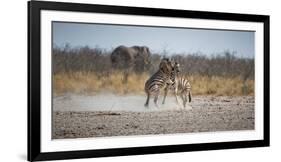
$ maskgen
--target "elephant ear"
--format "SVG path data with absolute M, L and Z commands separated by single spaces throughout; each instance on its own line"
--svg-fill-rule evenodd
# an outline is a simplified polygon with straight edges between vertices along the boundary
M 137 46 L 133 46 L 130 48 L 137 51 L 141 51 L 141 47 Z
M 150 55 L 150 51 L 148 47 L 144 46 L 143 49 L 144 53 L 146 53 L 146 54 Z

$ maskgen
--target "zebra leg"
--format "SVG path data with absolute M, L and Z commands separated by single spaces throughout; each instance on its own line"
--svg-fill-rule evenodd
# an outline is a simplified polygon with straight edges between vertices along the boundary
M 164 90 L 164 97 L 162 103 L 163 105 L 165 102 L 165 101 L 168 91 L 168 85 L 167 85 Z
M 177 104 L 179 104 L 178 99 L 177 93 L 177 89 L 174 89 L 174 93 L 176 100 Z
M 184 103 L 183 101 L 184 107 L 186 107 L 187 99 L 187 95 L 185 93 L 184 99 Z
M 156 107 L 158 107 L 158 106 L 157 102 L 160 91 L 158 90 L 155 95 L 154 102 Z
M 185 108 L 185 99 L 183 93 L 181 93 L 180 96 L 182 100 L 184 106 Z
M 180 98 L 181 98 L 183 102 L 184 100 L 183 94 L 180 94 Z
M 147 98 L 146 102 L 144 106 L 147 107 L 148 107 L 150 98 L 150 94 L 148 92 L 147 94 Z
M 188 92 L 184 91 L 181 93 L 183 97 L 182 96 L 183 100 L 183 106 L 186 107 L 187 99 L 187 93 Z

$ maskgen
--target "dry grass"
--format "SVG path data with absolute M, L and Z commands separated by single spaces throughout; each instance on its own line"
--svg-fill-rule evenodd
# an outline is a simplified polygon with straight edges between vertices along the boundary
M 55 95 L 59 95 L 65 93 L 92 94 L 104 92 L 111 92 L 119 94 L 135 93 L 136 94 L 144 94 L 144 85 L 145 81 L 149 78 L 149 74 L 143 74 L 139 75 L 135 74 L 131 74 L 128 79 L 127 83 L 124 83 L 123 77 L 123 73 L 118 71 L 113 72 L 105 74 L 100 74 L 92 72 L 86 72 L 64 73 L 55 74 L 53 78 L 53 86 Z M 193 95 L 216 95 L 220 96 L 227 95 L 233 96 L 246 95 L 254 95 L 254 80 L 248 80 L 244 83 L 240 77 L 224 78 L 226 77 L 218 77 L 196 76 L 195 75 L 186 77 L 190 80 L 192 87 L 192 91 Z
M 85 72 L 67 73 L 63 73 L 54 75 L 53 80 L 53 86 L 55 94 L 60 94 L 69 92 L 74 93 L 80 93 L 93 94 L 101 92 L 111 92 L 120 94 L 133 93 L 142 93 L 144 88 L 143 86 L 145 82 L 148 75 L 144 74 L 140 75 L 135 74 L 131 74 L 128 79 L 127 84 L 124 83 L 124 77 L 123 73 L 117 71 L 112 74 L 108 74 L 104 75 L 91 72 L 89 73 Z
M 193 94 L 198 95 L 215 95 L 222 96 L 226 95 L 231 96 L 252 95 L 254 95 L 254 80 L 248 80 L 244 83 L 242 79 L 239 77 L 233 77 L 229 78 L 223 77 L 217 77 L 197 76 L 189 76 L 191 77 L 187 77 L 191 83 L 192 87 L 192 90 Z

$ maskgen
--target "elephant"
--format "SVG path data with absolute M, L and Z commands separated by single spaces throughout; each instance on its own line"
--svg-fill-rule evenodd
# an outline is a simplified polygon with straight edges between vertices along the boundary
M 122 46 L 118 46 L 118 47 L 114 49 L 111 55 L 111 60 L 113 67 L 113 68 L 122 69 L 126 69 L 131 68 L 137 72 L 143 72 L 147 67 L 150 63 L 150 58 L 151 54 L 149 48 L 145 46 L 134 46 L 130 47 Z
M 121 45 L 114 49 L 112 53 L 111 54 L 111 60 L 112 66 L 114 69 L 118 69 L 123 71 L 124 73 L 125 83 L 127 80 L 128 76 L 131 71 L 138 73 L 144 72 L 146 70 L 150 67 L 150 58 L 151 54 L 149 48 L 145 46 L 136 46 L 128 47 Z

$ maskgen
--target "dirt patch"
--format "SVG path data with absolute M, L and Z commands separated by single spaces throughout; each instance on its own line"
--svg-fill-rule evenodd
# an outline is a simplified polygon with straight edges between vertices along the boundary
M 192 109 L 171 109 L 151 108 L 156 111 L 152 111 L 145 109 L 142 111 L 127 111 L 116 109 L 118 111 L 112 111 L 101 109 L 103 111 L 98 111 L 98 108 L 92 108 L 93 111 L 82 111 L 86 109 L 72 108 L 73 109 L 61 108 L 56 107 L 53 112 L 53 127 L 52 136 L 54 139 L 71 138 L 97 137 L 112 136 L 142 135 L 155 134 L 169 134 L 178 133 L 201 132 L 227 131 L 234 130 L 250 130 L 254 129 L 255 122 L 254 101 L 254 97 L 224 97 L 202 96 L 194 97 L 194 99 L 190 105 Z M 60 105 L 64 105 L 60 103 L 56 103 L 56 106 Z

